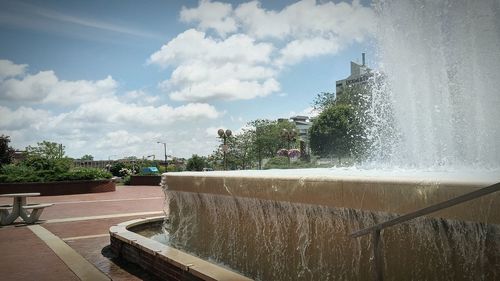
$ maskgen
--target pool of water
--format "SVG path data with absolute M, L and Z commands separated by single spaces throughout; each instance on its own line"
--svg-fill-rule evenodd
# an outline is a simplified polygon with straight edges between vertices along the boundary
M 140 225 L 132 228 L 130 230 L 140 235 L 156 241 L 161 243 L 165 245 L 170 245 L 169 242 L 169 236 L 167 232 L 163 227 L 163 222 L 155 222 L 153 223 Z
M 168 246 L 173 247 L 197 257 L 228 270 L 235 272 L 239 274 L 244 275 L 241 271 L 235 269 L 222 262 L 213 259 L 209 257 L 208 258 L 200 255 L 196 253 L 196 250 L 186 248 L 172 245 L 169 234 L 165 226 L 169 223 L 167 222 L 158 221 L 158 222 L 147 223 L 136 226 L 129 229 L 131 231 L 145 237 L 156 241 Z

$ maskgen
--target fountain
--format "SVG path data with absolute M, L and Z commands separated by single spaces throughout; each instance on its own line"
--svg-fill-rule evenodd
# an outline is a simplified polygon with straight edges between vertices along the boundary
M 449 1 L 420 1 L 379 1 L 376 7 L 379 12 L 379 30 L 377 38 L 380 59 L 381 63 L 380 68 L 386 79 L 374 92 L 375 109 L 385 108 L 387 110 L 373 110 L 373 119 L 378 120 L 379 126 L 374 126 L 372 133 L 373 138 L 380 139 L 373 148 L 376 165 L 399 166 L 417 168 L 451 169 L 462 168 L 500 168 L 500 127 L 498 123 L 500 119 L 500 76 L 499 72 L 500 58 L 500 31 L 499 2 L 494 0 L 469 1 L 465 0 Z M 397 124 L 386 124 L 387 114 L 393 114 Z M 397 137 L 387 132 L 394 125 L 397 129 Z
M 374 6 L 380 16 L 378 39 L 381 75 L 375 75 L 369 115 L 374 125 L 368 131 L 373 153 L 362 168 L 170 173 L 163 175 L 162 184 L 167 198 L 166 211 L 169 221 L 163 226 L 170 246 L 222 265 L 255 280 L 371 280 L 375 270 L 373 261 L 373 244 L 369 237 L 353 238 L 348 236 L 353 232 L 478 189 L 500 181 L 500 93 L 500 48 L 500 4 L 496 1 L 466 1 L 395 0 L 378 2 Z M 384 280 L 500 280 L 500 194 L 494 193 L 382 231 L 382 267 Z

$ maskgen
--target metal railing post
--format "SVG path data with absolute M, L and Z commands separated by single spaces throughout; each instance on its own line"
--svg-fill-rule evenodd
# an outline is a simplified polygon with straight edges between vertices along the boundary
M 383 273 L 384 265 L 382 249 L 381 231 L 386 228 L 401 224 L 422 216 L 432 213 L 481 197 L 495 192 L 500 191 L 500 182 L 492 185 L 470 192 L 448 200 L 398 217 L 394 219 L 383 222 L 376 225 L 359 230 L 350 234 L 351 238 L 355 238 L 370 234 L 372 235 L 373 251 L 373 255 L 374 271 L 373 269 L 374 280 L 379 281 L 383 281 Z
M 383 281 L 383 268 L 384 264 L 383 259 L 381 235 L 381 230 L 378 230 L 378 229 L 373 231 L 372 235 L 373 249 L 374 279 L 376 281 Z

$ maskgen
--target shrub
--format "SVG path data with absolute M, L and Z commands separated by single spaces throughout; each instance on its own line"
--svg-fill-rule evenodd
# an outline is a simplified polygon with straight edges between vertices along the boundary
M 46 158 L 36 155 L 29 155 L 20 165 L 26 166 L 31 168 L 37 171 L 52 171 L 55 173 L 62 173 L 66 172 L 70 170 L 72 164 L 72 160 L 68 158 L 62 158 L 52 159 Z
M 93 168 L 77 168 L 69 171 L 65 173 L 60 174 L 57 178 L 56 181 L 78 180 L 95 180 L 110 179 L 113 175 L 107 171 L 101 169 Z
M 266 164 L 264 168 L 265 169 L 287 169 L 308 168 L 312 168 L 317 166 L 313 163 L 309 162 L 300 160 L 294 161 L 289 164 L 288 159 L 287 157 L 279 156 L 277 157 L 271 158 Z
M 126 168 L 124 163 L 118 162 L 114 163 L 113 164 L 110 168 L 110 172 L 111 172 L 113 176 L 121 176 L 120 174 L 120 170 L 124 168 Z
M 288 158 L 284 156 L 279 156 L 269 159 L 264 168 L 265 169 L 271 169 L 284 168 L 288 168 Z
M 174 172 L 179 171 L 177 167 L 178 166 L 172 165 L 174 164 L 169 164 L 167 167 L 167 172 Z
M 191 171 L 202 171 L 203 168 L 207 166 L 207 163 L 205 158 L 194 154 L 188 161 L 186 166 L 186 170 Z
M 0 182 L 4 183 L 9 182 L 33 182 L 42 181 L 39 175 L 33 168 L 23 165 L 18 165 L 10 164 L 2 166 L 0 173 Z
M 123 180 L 123 184 L 128 185 L 129 185 L 131 181 L 131 177 L 132 176 L 128 175 L 124 177 Z
M 15 182 L 42 182 L 59 181 L 82 180 L 88 180 L 109 179 L 112 175 L 108 172 L 104 170 L 92 168 L 76 168 L 64 172 L 60 172 L 53 170 L 37 170 L 32 167 L 20 164 L 16 165 L 11 164 L 3 166 L 0 172 L 0 182 L 4 183 Z

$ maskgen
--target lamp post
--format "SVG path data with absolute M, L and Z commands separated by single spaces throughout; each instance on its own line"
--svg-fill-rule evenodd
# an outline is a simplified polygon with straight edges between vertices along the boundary
M 280 135 L 281 135 L 281 137 L 287 141 L 287 152 L 288 164 L 290 167 L 290 155 L 289 157 L 290 145 L 291 141 L 295 141 L 297 134 L 296 130 L 294 129 L 290 130 L 286 129 L 283 129 Z
M 228 129 L 225 132 L 223 129 L 219 129 L 218 132 L 219 137 L 223 139 L 223 156 L 224 166 L 224 170 L 227 170 L 227 164 L 226 153 L 228 149 L 226 142 L 227 138 L 228 138 L 232 135 L 232 131 Z
M 166 147 L 166 143 L 164 142 L 157 141 L 158 144 L 163 144 L 164 148 L 164 154 L 165 168 L 165 172 L 167 172 L 167 165 L 168 167 L 167 160 Z

